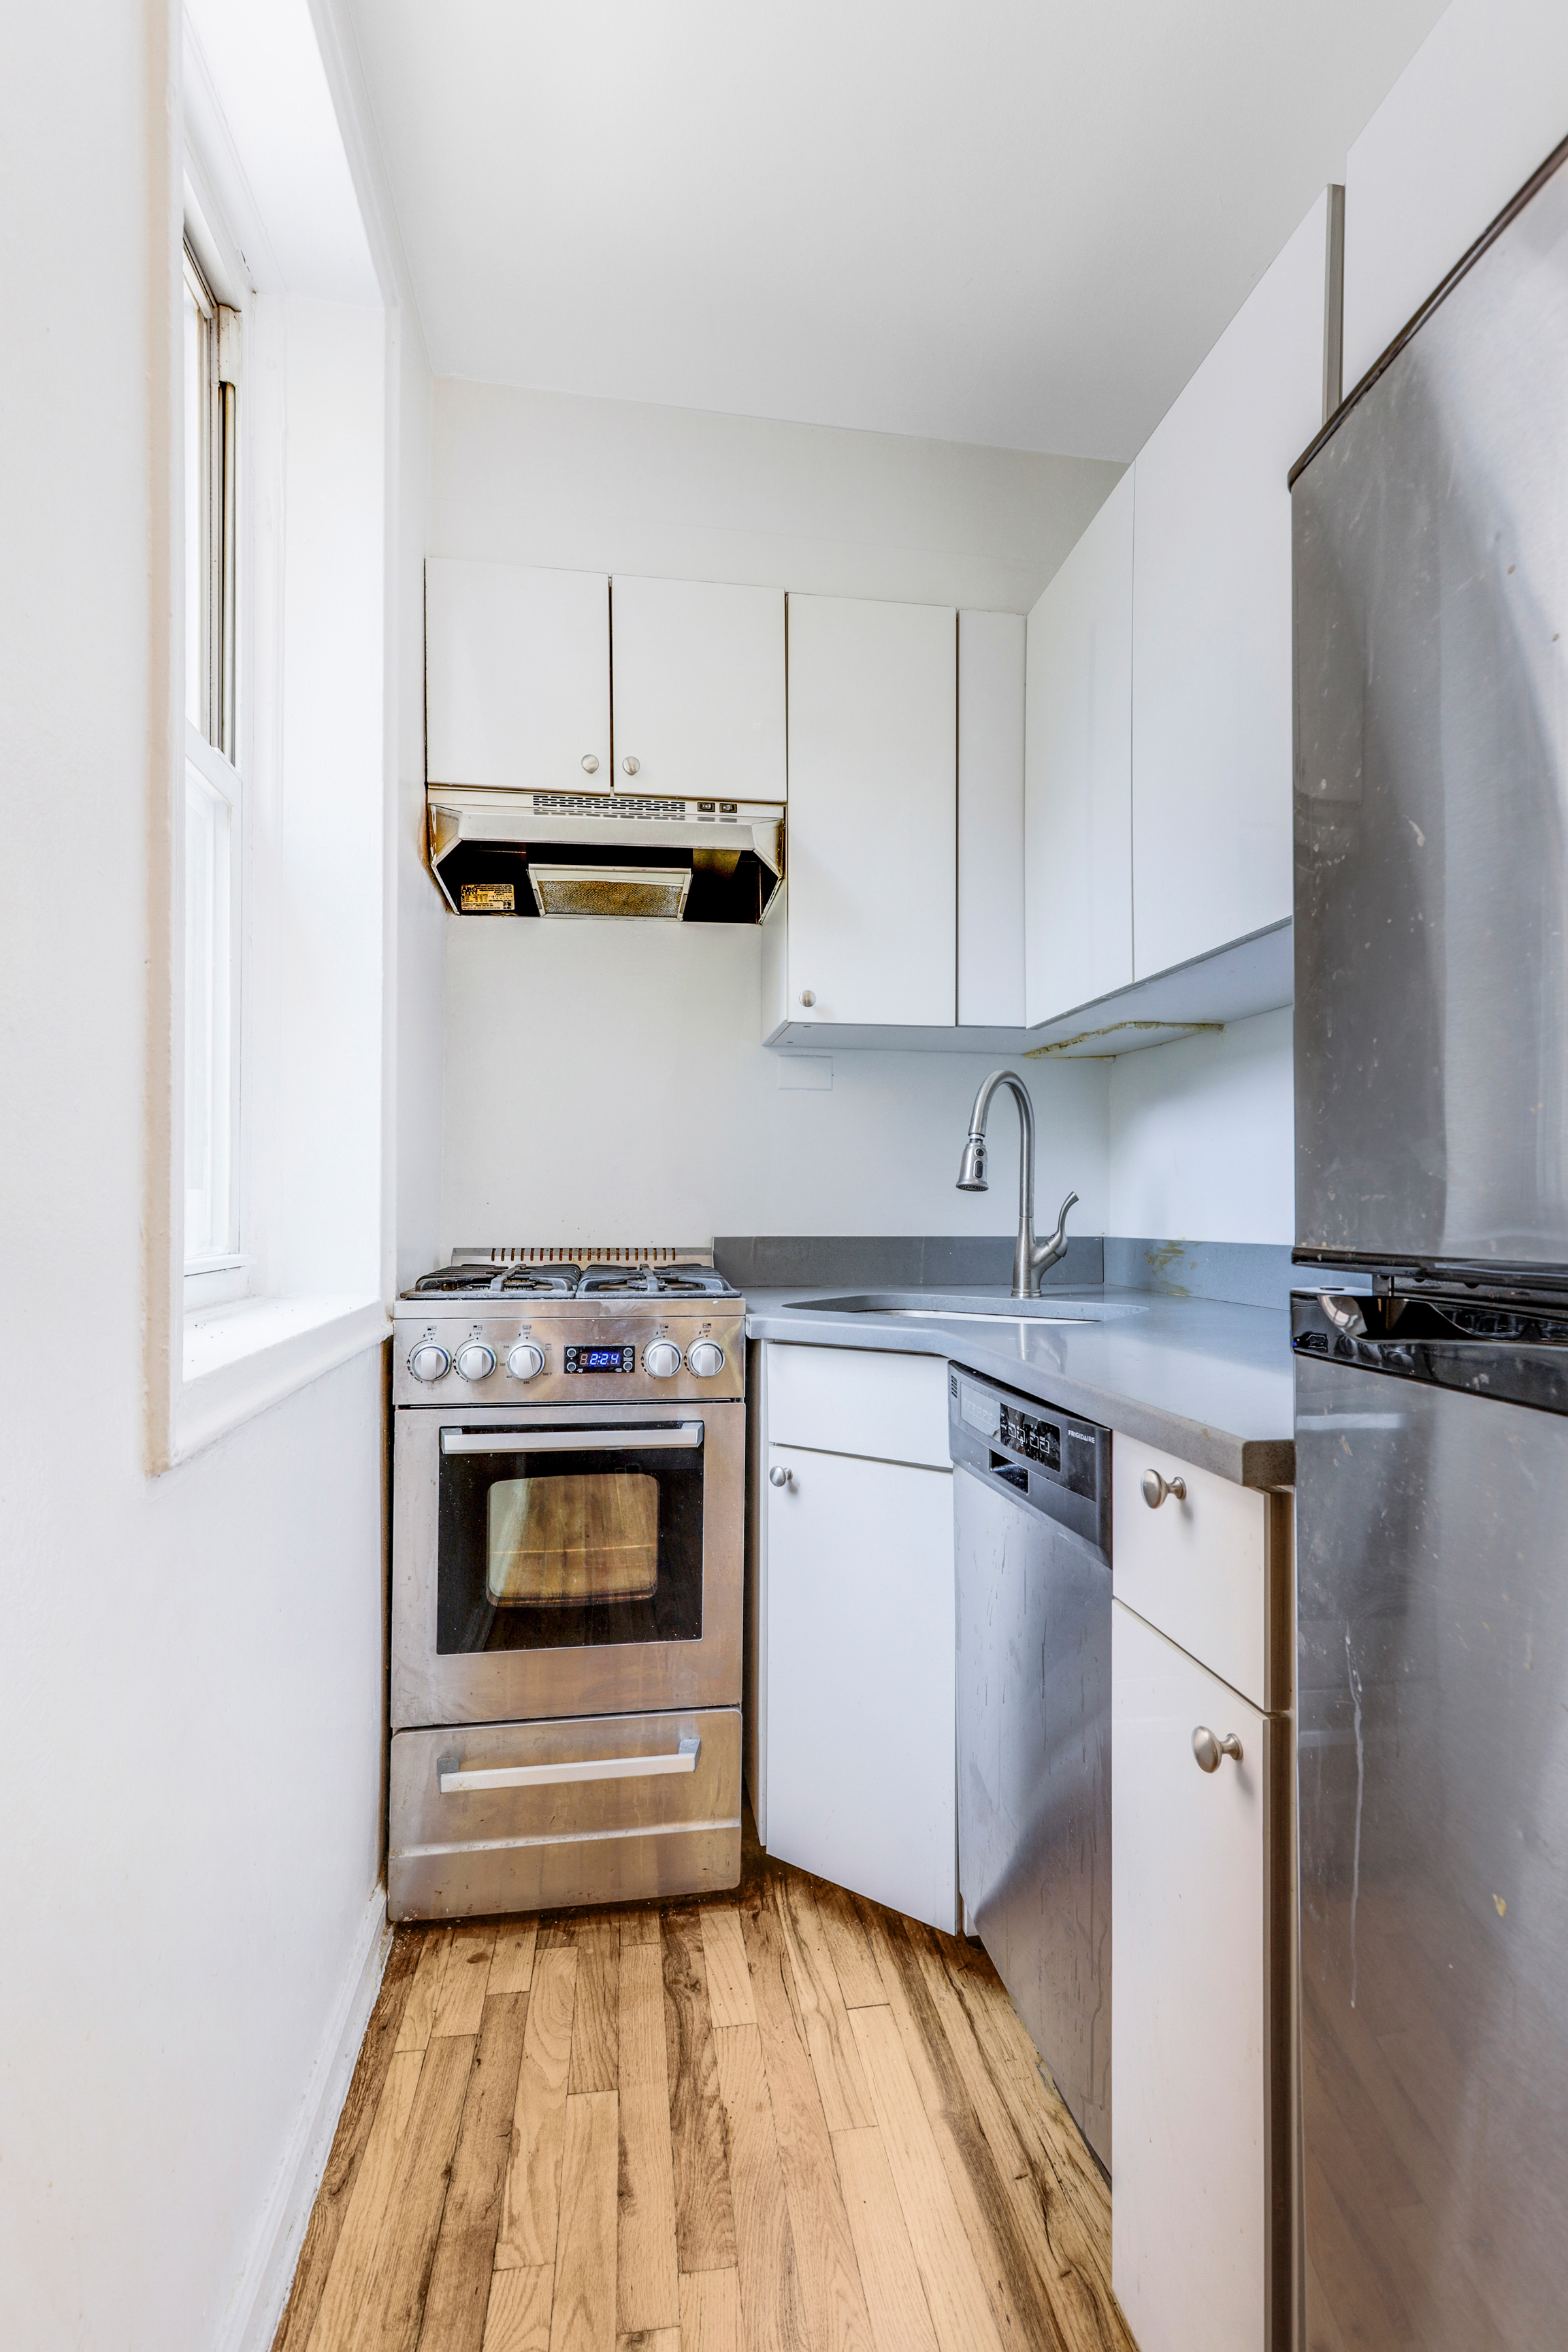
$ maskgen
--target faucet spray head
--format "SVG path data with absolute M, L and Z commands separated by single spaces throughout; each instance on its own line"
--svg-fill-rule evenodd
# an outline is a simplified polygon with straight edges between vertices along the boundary
M 984 1133 L 971 1132 L 964 1146 L 956 1189 L 974 1192 L 983 1192 L 988 1189 L 986 1171 L 986 1144 Z

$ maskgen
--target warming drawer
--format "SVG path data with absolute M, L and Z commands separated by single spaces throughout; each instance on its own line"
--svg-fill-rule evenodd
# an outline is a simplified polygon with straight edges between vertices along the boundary
M 741 1713 L 730 1708 L 399 1731 L 391 1742 L 388 1909 L 394 1920 L 509 1913 L 721 1890 L 739 1883 L 741 1835 Z

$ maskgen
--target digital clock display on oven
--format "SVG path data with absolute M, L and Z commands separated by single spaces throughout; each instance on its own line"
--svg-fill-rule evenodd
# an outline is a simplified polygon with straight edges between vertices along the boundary
M 636 1350 L 634 1346 L 599 1346 L 568 1345 L 563 1351 L 563 1370 L 566 1374 L 621 1374 L 633 1372 L 636 1365 Z

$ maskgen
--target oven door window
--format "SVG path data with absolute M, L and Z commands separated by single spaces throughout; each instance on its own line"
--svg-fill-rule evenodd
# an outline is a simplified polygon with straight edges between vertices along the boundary
M 446 1433 L 483 1451 L 441 1452 L 440 1464 L 437 1649 L 443 1654 L 700 1640 L 702 1628 L 702 1446 L 637 1445 L 636 1429 L 583 1433 L 583 1444 L 558 1451 L 563 1432 L 549 1432 L 554 1446 L 530 1450 L 528 1432 Z

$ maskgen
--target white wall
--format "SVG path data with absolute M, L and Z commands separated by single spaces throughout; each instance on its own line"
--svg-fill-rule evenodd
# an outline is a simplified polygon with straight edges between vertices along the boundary
M 1119 464 L 441 380 L 437 380 L 430 552 L 446 556 L 768 584 L 803 592 L 925 601 L 1026 613 L 1120 476 Z
M 144 1225 L 159 1208 L 150 1107 L 151 805 L 163 793 L 172 562 L 167 516 L 177 13 L 84 1 L 15 18 L 0 95 L 0 200 L 20 233 L 0 246 L 0 446 L 6 451 L 0 583 L 0 777 L 10 838 L 31 837 L 37 853 L 0 863 L 0 1093 L 6 1122 L 0 1185 L 10 1347 L 0 1364 L 0 1759 L 5 1902 L 0 1911 L 1 2338 L 28 2351 L 198 2352 L 217 2343 L 350 1980 L 365 1951 L 379 1866 L 384 1539 L 381 1356 L 364 1353 L 167 1475 L 147 1475 Z M 84 364 L 82 278 L 61 256 L 91 256 L 90 364 Z
M 993 1062 L 958 1054 L 843 1052 L 831 1055 L 831 1090 L 784 1087 L 794 1054 L 760 1046 L 760 932 L 737 927 L 447 920 L 447 1048 L 442 1245 L 544 1243 L 690 1244 L 721 1234 L 1001 1234 L 1016 1230 L 1016 1118 L 1005 1100 L 993 1111 L 993 1186 L 984 1196 L 959 1193 L 953 1185 L 975 1089 Z M 1102 1231 L 1105 1213 L 1105 1065 L 1025 1064 L 1040 1129 L 1037 1201 L 1045 1226 L 1069 1188 L 1081 1193 L 1072 1230 Z
M 760 1048 L 760 932 L 716 927 L 668 932 L 608 924 L 485 923 L 447 918 L 442 1243 L 706 1240 L 714 1233 L 1003 1233 L 1016 1226 L 1016 1193 L 1007 1176 L 979 1199 L 952 1187 L 968 1108 L 989 1063 L 952 1055 L 838 1053 L 830 1092 L 780 1089 L 778 1055 Z M 1119 476 L 1111 465 L 437 380 L 429 551 L 439 555 L 775 584 L 800 590 L 1026 611 Z M 1076 1185 L 1078 1230 L 1099 1230 L 1104 1204 L 1104 1066 L 1032 1066 L 1030 1079 L 1042 1121 L 1041 1213 Z
M 1127 1236 L 1278 1244 L 1294 1240 L 1292 1012 L 1288 1008 L 1231 1024 L 1220 1032 L 1115 1060 L 1109 1092 L 1109 1230 Z

